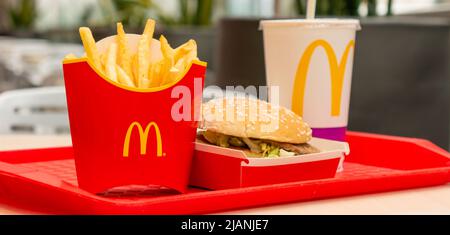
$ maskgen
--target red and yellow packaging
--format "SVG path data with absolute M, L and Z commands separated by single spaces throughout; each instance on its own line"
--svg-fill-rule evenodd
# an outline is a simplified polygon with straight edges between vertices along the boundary
M 195 116 L 200 112 L 200 108 L 206 67 L 206 63 L 198 61 L 192 63 L 178 82 L 160 87 L 144 89 L 132 88 L 113 82 L 105 77 L 86 59 L 64 60 L 63 66 L 71 132 L 79 187 L 92 193 L 99 193 L 114 187 L 128 185 L 159 185 L 184 192 L 188 184 L 197 126 Z M 191 119 L 175 121 L 171 116 L 172 109 L 181 107 L 176 104 L 187 100 L 191 107 Z

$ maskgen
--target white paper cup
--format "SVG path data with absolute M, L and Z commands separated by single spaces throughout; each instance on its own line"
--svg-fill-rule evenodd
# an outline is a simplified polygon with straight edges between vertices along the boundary
M 290 108 L 296 113 L 303 117 L 306 122 L 312 127 L 314 136 L 322 138 L 344 141 L 348 118 L 355 37 L 356 31 L 360 29 L 359 20 L 324 19 L 306 20 L 264 20 L 260 22 L 262 31 L 263 29 L 267 86 L 279 86 L 279 94 L 269 94 L 269 99 L 274 99 L 274 95 L 278 95 L 280 105 Z

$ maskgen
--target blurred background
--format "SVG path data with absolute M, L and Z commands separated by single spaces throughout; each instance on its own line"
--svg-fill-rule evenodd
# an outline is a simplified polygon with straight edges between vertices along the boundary
M 261 33 L 258 29 L 258 20 L 270 18 L 304 18 L 306 6 L 306 0 L 76 0 L 0 0 L 0 134 L 29 133 L 45 134 L 52 133 L 67 133 L 68 128 L 63 85 L 61 61 L 65 54 L 72 53 L 79 55 L 83 53 L 78 34 L 78 26 L 90 26 L 97 40 L 115 33 L 115 22 L 122 21 L 127 32 L 140 32 L 146 19 L 150 17 L 158 21 L 156 36 L 163 33 L 175 47 L 190 38 L 196 39 L 199 46 L 199 58 L 208 62 L 207 85 L 216 85 L 223 88 L 228 85 L 265 85 L 264 53 Z M 317 0 L 317 16 L 322 17 L 360 18 L 363 30 L 357 33 L 349 125 L 350 130 L 426 138 L 446 149 L 450 149 L 450 0 Z

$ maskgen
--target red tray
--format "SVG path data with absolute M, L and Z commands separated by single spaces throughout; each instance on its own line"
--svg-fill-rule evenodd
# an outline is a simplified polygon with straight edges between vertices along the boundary
M 351 153 L 346 159 L 343 172 L 331 179 L 315 180 L 271 185 L 214 191 L 192 188 L 185 194 L 177 194 L 169 190 L 154 190 L 150 187 L 144 190 L 140 187 L 128 187 L 109 193 L 105 196 L 91 194 L 78 188 L 76 179 L 72 148 L 59 148 L 0 152 L 0 199 L 9 204 L 42 212 L 58 214 L 197 214 L 291 202 L 303 201 L 411 188 L 447 184 L 450 180 L 450 154 L 426 140 L 349 132 L 347 138 L 350 145 Z

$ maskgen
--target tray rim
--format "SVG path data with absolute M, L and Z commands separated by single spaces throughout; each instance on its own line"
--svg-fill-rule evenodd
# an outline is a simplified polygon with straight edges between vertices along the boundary
M 29 184 L 35 184 L 41 187 L 46 187 L 50 190 L 56 190 L 64 193 L 75 194 L 81 200 L 90 200 L 86 202 L 92 205 L 91 213 L 103 213 L 104 206 L 114 206 L 115 208 L 126 207 L 131 210 L 136 209 L 140 206 L 148 207 L 177 202 L 183 202 L 191 200 L 213 199 L 228 196 L 237 196 L 246 194 L 269 193 L 274 190 L 280 191 L 294 189 L 307 186 L 310 187 L 321 184 L 329 184 L 335 182 L 357 183 L 365 179 L 357 179 L 337 180 L 336 178 L 295 182 L 276 184 L 210 191 L 204 191 L 185 194 L 181 194 L 151 198 L 145 198 L 133 199 L 104 197 L 92 194 L 60 179 L 58 180 L 65 183 L 65 188 L 59 188 L 54 185 L 48 184 L 44 182 L 29 178 L 23 175 L 31 172 L 26 169 L 21 169 L 16 165 L 0 161 L 0 177 L 11 177 L 17 180 L 28 181 Z M 444 184 L 450 182 L 450 165 L 439 167 L 432 167 L 423 169 L 407 170 L 402 173 L 396 173 L 395 177 L 403 178 L 424 176 L 442 176 L 431 183 L 427 183 L 417 187 L 423 187 Z M 412 142 L 430 151 L 435 152 L 448 158 L 450 163 L 450 153 L 438 147 L 429 141 L 415 138 L 399 137 L 357 132 L 349 132 L 349 134 L 371 137 L 384 138 L 403 141 Z M 401 189 L 404 187 L 399 186 L 385 190 L 369 190 L 365 192 L 360 192 L 323 197 L 319 196 L 307 199 L 293 200 L 288 199 L 275 201 L 250 206 L 263 206 L 269 204 L 276 204 L 297 201 L 315 200 L 322 198 L 329 198 L 370 193 L 374 192 L 391 191 Z M 0 151 L 0 153 L 14 154 L 15 153 L 25 154 L 37 151 L 71 151 L 71 146 L 64 147 L 27 149 Z M 221 211 L 246 207 L 247 206 L 241 206 L 234 208 L 231 207 L 215 209 L 211 209 L 209 212 Z M 14 169 L 18 168 L 18 172 L 12 172 L 4 171 L 2 166 L 8 165 Z M 392 177 L 392 175 L 384 175 L 370 180 L 381 180 Z M 404 188 L 415 188 L 415 186 L 405 186 Z M 62 158 L 66 160 L 71 158 Z M 204 208 L 201 213 L 205 212 Z

